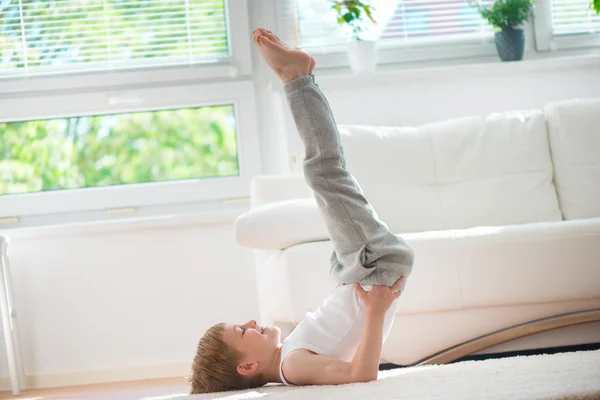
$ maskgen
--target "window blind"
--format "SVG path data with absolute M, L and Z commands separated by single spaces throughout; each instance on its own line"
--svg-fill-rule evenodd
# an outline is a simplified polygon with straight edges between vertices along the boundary
M 225 0 L 0 0 L 0 77 L 67 72 L 176 65 L 195 63 L 221 59 L 229 56 L 229 47 Z
M 365 38 L 379 40 L 391 44 L 395 43 L 436 42 L 451 40 L 463 41 L 488 39 L 492 34 L 493 30 L 474 7 L 464 0 L 373 0 L 369 3 L 374 7 L 374 16 L 378 25 L 365 24 L 366 29 Z M 288 40 L 292 40 L 295 45 L 301 48 L 324 48 L 347 43 L 352 37 L 350 28 L 338 25 L 335 11 L 331 9 L 332 2 L 328 0 L 281 0 L 278 11 L 280 26 L 285 28 Z M 493 0 L 481 0 L 470 2 L 484 5 L 493 3 Z
M 552 0 L 552 31 L 554 35 L 570 35 L 596 33 L 600 32 L 600 18 L 590 6 L 590 0 Z

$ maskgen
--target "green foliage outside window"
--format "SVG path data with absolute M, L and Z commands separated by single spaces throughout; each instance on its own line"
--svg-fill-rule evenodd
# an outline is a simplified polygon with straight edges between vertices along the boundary
M 230 105 L 197 108 L 46 120 L 0 123 L 0 194 L 8 194 L 174 180 L 211 177 L 234 176 L 239 174 L 234 108 Z

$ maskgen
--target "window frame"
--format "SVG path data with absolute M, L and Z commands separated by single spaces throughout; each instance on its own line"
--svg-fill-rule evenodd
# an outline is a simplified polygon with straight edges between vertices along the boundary
M 246 77 L 252 75 L 251 44 L 248 38 L 249 26 L 248 0 L 226 0 L 226 13 L 230 51 L 230 56 L 222 59 L 186 65 L 159 67 L 151 67 L 143 66 L 139 68 L 118 68 L 111 70 L 89 71 L 85 70 L 74 72 L 26 76 L 16 76 L 9 74 L 4 78 L 0 72 L 0 97 L 6 95 L 45 91 L 60 91 L 90 89 L 128 85 L 161 84 L 169 82 L 175 83 L 179 82 L 218 79 L 232 79 Z
M 480 40 L 461 41 L 455 38 L 415 39 L 406 42 L 392 41 L 377 41 L 378 52 L 377 57 L 377 65 L 383 65 L 446 60 L 493 56 L 497 55 L 493 32 L 489 35 L 482 36 Z M 349 68 L 345 45 L 329 46 L 325 52 L 322 48 L 312 48 L 302 49 L 314 57 L 318 68 Z M 284 26 L 285 21 L 277 17 L 277 28 L 279 32 L 284 32 L 285 36 L 295 35 L 290 26 Z M 279 9 L 290 9 L 296 0 L 278 0 L 277 5 Z
M 561 36 L 562 35 L 555 36 L 552 31 L 552 0 L 538 2 L 535 8 L 533 22 L 536 50 L 542 52 L 555 52 L 560 50 L 573 49 L 582 49 L 600 46 L 600 33 L 590 34 L 567 35 Z
M 0 121 L 4 122 L 130 112 L 233 104 L 235 108 L 239 171 L 239 176 L 206 178 L 88 188 L 72 189 L 0 196 L 0 217 L 17 217 L 148 206 L 207 201 L 248 196 L 251 179 L 260 172 L 260 158 L 258 142 L 257 115 L 255 104 L 254 84 L 250 81 L 140 88 L 133 90 L 100 91 L 72 94 L 49 94 L 38 96 L 15 96 L 0 100 Z

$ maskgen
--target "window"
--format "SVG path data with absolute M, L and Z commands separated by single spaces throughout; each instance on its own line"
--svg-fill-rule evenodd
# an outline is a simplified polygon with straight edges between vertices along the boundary
M 239 176 L 234 105 L 224 105 L 166 110 L 1 123 L 2 140 L 0 144 L 0 195 L 156 182 L 214 177 Z
M 172 81 L 241 77 L 248 76 L 251 70 L 247 0 L 0 0 L 0 93 L 19 93 L 44 90 L 57 90 L 87 87 L 102 87 Z M 29 77 L 51 77 L 54 79 L 20 80 L 14 78 Z M 95 72 L 104 73 L 101 80 L 89 78 Z
M 0 217 L 29 217 L 91 212 L 117 208 L 161 207 L 219 201 L 230 198 L 247 197 L 251 180 L 260 170 L 254 88 L 252 79 L 247 1 L 239 0 L 0 0 Z
M 138 68 L 142 66 L 154 66 L 177 65 L 220 60 L 229 57 L 228 30 L 224 0 L 57 0 L 53 1 L 33 0 L 5 0 L 0 5 L 0 47 L 2 76 L 20 75 L 127 68 Z
M 0 101 L 0 160 L 0 216 L 21 216 L 97 210 L 125 207 L 137 207 L 208 201 L 247 196 L 251 179 L 260 169 L 253 81 L 191 85 L 179 85 L 166 88 L 147 88 L 114 93 L 92 92 L 73 95 L 69 94 L 14 98 Z
M 421 53 L 416 56 L 423 59 L 453 56 L 493 54 L 493 30 L 481 17 L 476 8 L 463 0 L 372 0 L 376 25 L 366 24 L 366 38 L 378 40 L 380 49 L 394 51 L 397 57 L 383 57 L 384 62 L 410 61 L 416 50 L 421 49 Z M 285 31 L 286 40 L 317 55 L 344 51 L 344 46 L 351 38 L 349 29 L 337 24 L 337 18 L 330 1 L 316 0 L 279 0 L 278 15 L 280 29 Z M 422 49 L 435 47 L 448 49 L 450 45 L 452 52 L 439 51 L 422 53 Z M 489 4 L 492 0 L 479 0 L 478 4 Z
M 535 21 L 536 46 L 539 51 L 552 51 L 569 48 L 576 48 L 591 47 L 600 45 L 600 18 L 590 6 L 590 0 L 550 0 L 543 2 L 539 2 L 536 8 Z

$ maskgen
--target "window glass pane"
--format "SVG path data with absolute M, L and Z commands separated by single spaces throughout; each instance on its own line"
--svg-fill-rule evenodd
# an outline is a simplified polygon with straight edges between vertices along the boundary
M 366 23 L 362 25 L 364 30 L 363 39 L 369 39 L 405 41 L 413 39 L 434 38 L 476 38 L 482 35 L 490 35 L 493 30 L 486 21 L 482 19 L 477 9 L 464 0 L 373 0 L 369 3 L 375 8 L 373 13 L 377 24 L 373 25 L 365 18 Z M 337 14 L 331 7 L 331 2 L 319 0 L 296 0 L 297 9 L 295 14 L 298 21 L 297 35 L 301 48 L 321 47 L 344 44 L 352 37 L 352 29 L 346 25 L 338 25 L 337 20 Z M 472 1 L 483 5 L 492 3 L 491 0 Z
M 19 68 L 24 65 L 23 58 L 23 51 L 20 18 L 20 11 L 17 1 L 5 1 L 0 0 L 0 74 L 2 69 L 13 68 Z
M 590 0 L 553 0 L 552 4 L 553 34 L 558 35 L 584 34 L 600 32 L 600 18 L 590 6 Z
M 37 74 L 89 70 L 184 64 L 229 56 L 225 0 L 0 0 L 0 75 Z
M 234 105 L 220 105 L 192 108 L 28 121 L 0 123 L 0 194 L 10 194 L 152 182 L 202 178 L 235 176 L 239 175 Z

